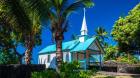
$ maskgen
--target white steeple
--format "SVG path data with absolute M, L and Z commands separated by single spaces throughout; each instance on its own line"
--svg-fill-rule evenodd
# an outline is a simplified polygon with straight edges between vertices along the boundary
M 79 38 L 80 43 L 81 42 L 85 42 L 87 38 L 87 31 L 88 33 L 87 27 L 86 20 L 85 7 L 84 10 L 84 15 L 82 24 L 81 31 L 81 36 Z
M 83 21 L 81 29 L 81 35 L 87 35 L 88 30 L 87 29 L 86 19 L 85 8 L 84 9 L 84 14 Z

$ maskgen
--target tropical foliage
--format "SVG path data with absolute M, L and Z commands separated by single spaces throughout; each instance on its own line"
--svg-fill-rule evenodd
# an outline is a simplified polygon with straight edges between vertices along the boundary
M 18 57 L 12 52 L 5 52 L 5 51 L 4 49 L 1 53 L 0 51 L 0 64 L 17 64 L 18 62 Z
M 50 15 L 53 17 L 49 17 L 51 25 L 50 29 L 51 29 L 54 40 L 55 39 L 57 50 L 56 55 L 58 66 L 60 66 L 62 61 L 63 56 L 62 53 L 62 41 L 64 38 L 63 36 L 64 32 L 68 31 L 67 30 L 68 24 L 68 16 L 73 12 L 80 8 L 87 7 L 89 7 L 93 5 L 91 1 L 89 0 L 77 0 L 76 2 L 69 4 L 71 5 L 66 4 L 68 3 L 68 0 L 62 0 L 58 2 L 58 0 L 52 0 L 52 2 L 51 2 L 54 8 L 54 9 L 51 10 L 50 13 L 51 11 Z
M 93 4 L 91 0 L 77 0 L 72 3 L 71 4 L 69 0 L 45 0 L 47 1 L 41 0 L 25 0 L 32 9 L 38 12 L 38 13 L 42 18 L 42 19 L 48 20 L 50 24 L 50 29 L 52 33 L 52 36 L 56 43 L 56 55 L 57 67 L 59 68 L 61 65 L 63 56 L 62 53 L 62 42 L 64 38 L 63 34 L 67 31 L 68 23 L 68 16 L 73 12 L 79 9 L 80 8 L 89 7 L 93 6 Z M 49 9 L 44 9 L 47 8 Z M 47 16 L 47 19 L 46 18 Z
M 123 56 L 118 56 L 120 57 L 116 58 L 116 61 L 119 62 L 131 64 L 137 64 L 138 63 L 138 59 L 132 55 L 129 56 L 129 59 L 128 57 L 125 53 Z M 130 59 L 131 59 L 131 60 L 130 61 Z
M 59 78 L 59 77 L 56 71 L 52 69 L 50 69 L 40 72 L 33 72 L 31 76 L 31 78 Z
M 27 64 L 30 64 L 31 56 L 33 47 L 39 44 L 40 44 L 40 31 L 41 27 L 40 26 L 40 22 L 39 18 L 36 14 L 36 13 L 31 10 L 29 10 L 31 9 L 26 7 L 27 5 L 24 1 L 24 5 L 22 2 L 22 0 L 14 0 L 16 1 L 8 0 L 1 0 L 0 2 L 0 6 L 1 26 L 3 26 L 3 27 L 8 29 L 9 27 L 9 30 L 6 30 L 8 35 L 10 36 L 6 39 L 4 41 L 8 40 L 9 42 L 7 43 L 13 43 L 12 46 L 13 44 L 12 48 L 14 48 L 14 51 L 18 54 L 17 50 L 16 52 L 16 47 L 20 44 L 21 44 L 26 48 L 25 55 L 25 60 Z M 1 34 L 5 35 L 2 33 L 1 33 Z M 11 47 L 8 48 L 11 49 Z M 5 37 L 4 35 L 3 38 Z M 19 57 L 21 57 L 20 55 Z
M 119 51 L 123 52 L 127 52 L 128 54 L 132 53 L 131 54 L 135 51 L 139 50 L 140 48 L 140 31 L 139 33 L 140 29 L 140 5 L 139 3 L 136 7 L 131 10 L 128 14 L 128 16 L 124 17 L 120 17 L 116 22 L 114 25 L 112 32 L 113 39 L 117 41 L 117 43 L 118 41 Z
M 119 53 L 118 50 L 117 46 L 115 46 L 109 45 L 106 49 L 105 47 L 105 51 L 104 60 L 116 60 L 116 58 L 117 58 Z
M 100 39 L 104 41 L 105 38 L 107 38 L 107 34 L 108 34 L 106 30 L 102 27 L 99 27 L 95 30 L 97 35 L 96 36 L 100 38 Z
M 80 70 L 80 63 L 79 63 L 75 61 L 71 63 L 63 63 L 61 68 L 60 69 L 60 74 L 59 75 L 55 72 L 57 71 L 52 70 L 48 70 L 41 72 L 36 72 L 32 73 L 32 78 L 90 78 L 93 74 L 93 72 L 89 70 L 85 71 L 84 70 Z
M 60 70 L 61 72 L 60 77 L 63 78 L 67 78 L 65 77 L 70 78 L 90 78 L 93 73 L 93 72 L 89 70 L 85 71 L 84 70 L 80 70 L 80 63 L 76 61 L 75 61 L 71 63 L 64 62 L 66 63 L 63 63 Z
M 99 40 L 103 48 L 104 46 L 104 48 L 108 47 L 108 43 L 104 40 L 107 39 L 108 39 L 108 33 L 103 27 L 99 27 L 95 30 L 97 39 Z
M 14 40 L 15 36 L 13 33 L 14 33 L 13 28 L 14 27 L 9 24 L 11 20 L 12 17 L 7 18 L 8 15 L 6 15 L 7 11 L 6 8 L 6 4 L 2 3 L 2 2 L 1 0 L 0 7 L 0 33 L 1 31 L 0 36 L 0 50 L 1 54 L 0 52 L 1 58 L 0 57 L 1 61 L 1 64 L 4 64 L 2 63 L 7 64 L 14 63 L 12 62 L 8 62 L 13 60 L 13 62 L 15 57 L 15 60 L 17 55 L 19 59 L 22 55 L 20 54 L 16 51 L 16 47 L 18 43 L 17 40 Z M 20 60 L 17 61 L 20 62 Z
M 33 47 L 40 44 L 41 41 L 40 36 L 41 27 L 40 25 L 40 21 L 49 21 L 50 27 L 51 32 L 52 30 L 52 35 L 57 45 L 57 52 L 56 54 L 58 65 L 61 64 L 62 60 L 62 41 L 64 37 L 63 38 L 63 33 L 66 32 L 68 25 L 68 16 L 73 12 L 79 9 L 80 8 L 89 7 L 93 6 L 93 4 L 91 0 L 78 0 L 72 3 L 69 3 L 69 0 L 14 0 L 16 1 L 8 0 L 1 0 L 0 3 L 1 21 L 5 23 L 1 24 L 5 27 L 6 26 L 7 28 L 10 27 L 10 31 L 8 31 L 8 34 L 11 36 L 11 29 L 12 31 L 12 39 L 16 44 L 12 44 L 14 45 L 14 50 L 17 54 L 16 47 L 20 44 L 21 44 L 26 48 L 25 55 L 25 62 L 28 64 L 32 63 L 30 62 L 31 58 Z M 11 39 L 11 38 L 10 36 L 9 39 Z

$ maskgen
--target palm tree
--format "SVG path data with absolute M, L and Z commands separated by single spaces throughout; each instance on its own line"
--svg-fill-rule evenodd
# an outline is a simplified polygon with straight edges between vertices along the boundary
M 39 44 L 40 44 L 40 31 L 41 27 L 40 26 L 40 22 L 39 18 L 36 13 L 29 8 L 25 7 L 27 6 L 26 2 L 24 5 L 22 2 L 24 0 L 1 0 L 0 3 L 0 14 L 7 19 L 3 19 L 1 20 L 5 20 L 6 26 L 10 26 L 11 30 L 13 30 L 14 40 L 16 40 L 18 43 L 23 44 L 26 49 L 25 54 L 25 60 L 26 64 L 30 64 L 31 63 L 30 59 L 31 61 L 31 56 L 33 47 Z M 15 48 L 13 49 L 16 50 Z M 13 46 L 15 47 L 17 46 Z
M 55 12 L 52 11 L 54 10 L 51 10 L 52 12 L 49 14 L 54 17 L 49 17 L 51 22 L 51 29 L 53 36 L 54 40 L 55 39 L 57 51 L 56 49 L 56 55 L 58 68 L 60 67 L 63 60 L 62 47 L 62 41 L 64 37 L 63 35 L 65 31 L 66 32 L 67 31 L 68 23 L 68 16 L 73 12 L 80 8 L 83 8 L 81 7 L 86 5 L 83 5 L 87 2 L 84 0 L 79 0 L 78 2 L 78 0 L 70 5 L 66 4 L 68 3 L 68 0 L 61 0 L 63 1 L 59 3 L 58 0 L 52 0 L 52 4 L 54 8 L 55 6 Z
M 99 27 L 94 31 L 96 31 L 97 37 L 100 37 L 103 41 L 106 37 L 107 39 L 107 33 L 105 29 L 101 27 Z
M 102 44 L 102 46 L 108 46 L 108 44 L 103 40 L 106 38 L 108 38 L 107 34 L 108 34 L 104 28 L 100 27 L 99 27 L 95 30 L 96 32 L 96 36 Z
M 52 36 L 56 43 L 56 57 L 57 65 L 58 69 L 60 67 L 63 60 L 62 57 L 63 59 L 62 48 L 62 42 L 64 38 L 63 34 L 67 31 L 68 23 L 68 16 L 75 11 L 81 8 L 88 7 L 94 6 L 93 5 L 93 4 L 91 0 L 76 0 L 76 1 L 72 3 L 71 4 L 69 0 L 43 0 L 45 1 L 41 0 L 26 0 L 29 4 L 29 5 L 33 6 L 31 8 L 37 11 L 38 11 L 38 12 L 40 15 L 45 17 L 45 19 L 48 19 L 50 23 L 50 27 L 52 34 Z M 48 7 L 48 10 L 44 10 L 46 6 L 47 9 Z

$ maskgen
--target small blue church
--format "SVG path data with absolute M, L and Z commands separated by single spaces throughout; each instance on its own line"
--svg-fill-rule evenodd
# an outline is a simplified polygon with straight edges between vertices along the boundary
M 88 66 L 92 65 L 96 63 L 97 64 L 101 64 L 103 61 L 104 50 L 100 43 L 96 37 L 92 37 L 88 35 L 88 31 L 86 21 L 85 9 L 84 11 L 84 14 L 81 30 L 80 29 L 81 34 L 79 35 L 77 39 L 65 42 L 62 43 L 63 59 L 64 62 L 66 62 L 79 61 L 81 65 L 81 67 L 88 68 Z M 39 52 L 39 56 L 38 63 L 41 64 L 45 64 L 46 66 L 46 68 L 54 68 L 55 70 L 56 66 L 56 44 L 51 45 L 47 46 Z

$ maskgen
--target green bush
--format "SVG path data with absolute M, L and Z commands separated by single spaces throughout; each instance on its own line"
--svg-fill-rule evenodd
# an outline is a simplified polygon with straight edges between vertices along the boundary
M 5 52 L 0 51 L 0 64 L 17 64 L 18 62 L 18 58 L 13 52 L 7 51 L 3 51 Z
M 60 78 L 90 78 L 93 73 L 92 70 L 87 70 L 85 71 L 80 69 L 80 63 L 75 61 L 71 63 L 64 62 L 66 63 L 63 63 L 60 69 L 60 75 L 59 73 Z M 33 72 L 32 74 L 32 78 L 58 78 L 58 75 L 55 70 L 46 70 L 42 72 Z
M 90 78 L 93 73 L 92 71 L 88 70 L 86 71 L 80 71 L 79 74 L 79 78 Z
M 62 64 L 60 71 L 61 71 L 60 76 L 62 78 L 90 78 L 91 74 L 92 76 L 92 71 L 88 70 L 85 71 L 80 69 L 80 63 L 76 61 L 75 61 L 71 63 L 68 63 L 66 62 Z
M 116 59 L 118 60 L 116 61 L 120 62 L 132 64 L 134 64 L 138 63 L 138 59 L 132 55 L 129 56 L 129 59 L 127 55 L 124 56 L 122 56 Z
M 31 76 L 33 78 L 58 78 L 58 76 L 56 72 L 54 71 L 56 70 L 44 70 L 46 71 L 38 72 L 33 72 Z
M 100 70 L 96 68 L 92 68 L 94 69 L 91 69 L 91 71 L 94 75 L 95 74 Z

